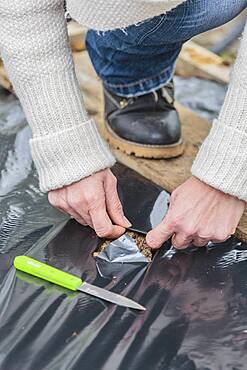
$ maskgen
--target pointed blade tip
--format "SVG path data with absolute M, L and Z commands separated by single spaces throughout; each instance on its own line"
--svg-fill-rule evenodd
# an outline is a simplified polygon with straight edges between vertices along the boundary
M 133 301 L 134 303 L 134 304 L 126 306 L 127 307 L 131 309 L 135 309 L 141 311 L 146 311 L 146 308 L 143 306 Z
M 142 305 L 139 309 L 139 310 L 144 311 L 148 310 L 144 307 Z

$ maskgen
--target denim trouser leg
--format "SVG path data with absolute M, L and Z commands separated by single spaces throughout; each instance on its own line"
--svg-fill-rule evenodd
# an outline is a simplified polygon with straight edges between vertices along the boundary
M 166 14 L 160 15 L 127 28 L 104 32 L 88 31 L 86 43 L 89 54 L 96 71 L 101 78 L 106 88 L 119 95 L 127 97 L 142 95 L 158 88 L 166 84 L 172 77 L 175 63 L 184 42 L 198 34 L 221 25 L 229 21 L 239 14 L 243 9 L 247 7 L 247 0 L 188 0 Z

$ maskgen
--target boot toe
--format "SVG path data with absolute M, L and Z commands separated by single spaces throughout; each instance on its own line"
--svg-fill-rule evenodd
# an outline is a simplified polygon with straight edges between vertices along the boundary
M 126 140 L 145 145 L 171 145 L 176 143 L 180 140 L 181 134 L 180 123 L 178 115 L 175 109 L 167 112 L 157 112 L 129 113 L 125 115 L 118 115 L 114 117 L 108 117 L 108 124 L 113 132 L 118 136 Z

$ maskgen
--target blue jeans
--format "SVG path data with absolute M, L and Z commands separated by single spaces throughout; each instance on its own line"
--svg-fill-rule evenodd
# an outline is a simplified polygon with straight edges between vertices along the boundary
M 142 95 L 151 91 L 155 90 L 169 82 L 173 75 L 175 63 L 184 42 L 198 34 L 221 25 L 229 21 L 238 15 L 243 9 L 247 7 L 247 0 L 187 0 L 169 12 L 130 26 L 124 29 L 120 29 L 104 32 L 97 32 L 93 30 L 89 30 L 87 35 L 86 42 L 87 48 L 92 62 L 96 71 L 102 80 L 107 89 L 121 96 L 128 97 Z

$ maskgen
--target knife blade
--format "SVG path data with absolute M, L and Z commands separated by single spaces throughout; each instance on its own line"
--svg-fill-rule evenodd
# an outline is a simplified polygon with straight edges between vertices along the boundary
M 128 298 L 99 287 L 90 284 L 84 281 L 78 277 L 55 268 L 51 266 L 31 258 L 27 256 L 17 256 L 14 261 L 14 266 L 16 269 L 37 277 L 50 282 L 61 286 L 74 291 L 78 290 L 85 293 L 102 299 L 108 301 L 117 305 L 135 309 L 140 310 L 146 310 L 146 308 L 134 301 Z

